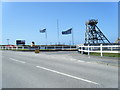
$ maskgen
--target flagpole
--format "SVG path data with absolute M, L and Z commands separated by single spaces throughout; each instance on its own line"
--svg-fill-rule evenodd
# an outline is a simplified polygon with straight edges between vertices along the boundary
M 72 43 L 74 46 L 74 38 L 73 31 L 73 27 L 72 29 Z
M 58 41 L 58 45 L 60 43 L 59 40 L 59 20 L 57 18 L 57 29 L 58 37 L 57 35 Z
M 47 29 L 45 32 L 46 42 L 46 46 L 47 44 Z

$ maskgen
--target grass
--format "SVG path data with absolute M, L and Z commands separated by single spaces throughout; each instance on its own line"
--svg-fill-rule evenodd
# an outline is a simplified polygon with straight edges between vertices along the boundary
M 116 53 L 103 53 L 103 56 L 112 57 L 120 57 L 120 54 Z M 90 55 L 97 56 L 101 56 L 101 54 L 99 53 L 90 53 Z

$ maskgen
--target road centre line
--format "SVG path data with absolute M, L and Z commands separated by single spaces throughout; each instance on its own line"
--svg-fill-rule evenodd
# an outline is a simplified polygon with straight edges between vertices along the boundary
M 35 66 L 38 68 L 49 71 L 62 75 L 73 78 L 74 79 L 80 80 L 90 83 L 99 85 L 100 84 L 86 79 L 81 78 L 71 75 L 64 73 L 54 70 L 47 68 L 39 66 Z
M 22 63 L 26 63 L 26 62 L 18 60 L 11 58 L 9 58 L 13 61 L 14 61 Z

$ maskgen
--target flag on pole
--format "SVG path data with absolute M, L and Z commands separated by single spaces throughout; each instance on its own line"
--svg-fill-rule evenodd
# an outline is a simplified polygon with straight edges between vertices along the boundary
M 71 28 L 66 31 L 62 31 L 63 36 L 64 35 L 73 33 L 71 32 L 72 30 L 72 28 Z
M 42 29 L 44 30 L 40 30 L 40 33 L 45 33 L 46 31 L 46 29 Z

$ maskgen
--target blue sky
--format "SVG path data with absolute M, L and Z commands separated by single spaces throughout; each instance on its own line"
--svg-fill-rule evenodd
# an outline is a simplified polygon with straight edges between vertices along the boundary
M 15 44 L 15 40 L 18 39 L 22 39 L 26 41 L 26 44 L 31 44 L 32 40 L 33 41 L 37 44 L 45 44 L 45 34 L 43 34 L 39 33 L 39 29 L 47 28 L 47 34 L 48 38 L 47 40 L 49 45 L 50 43 L 54 44 L 58 42 L 57 35 L 57 18 L 59 21 L 59 32 L 60 43 L 70 44 L 71 40 L 71 35 L 62 35 L 61 33 L 62 31 L 72 27 L 74 32 L 74 40 L 75 44 L 80 44 L 84 43 L 85 33 L 85 22 L 90 19 L 98 19 L 98 23 L 97 25 L 110 41 L 110 42 L 114 42 L 117 39 L 118 35 L 118 9 L 117 2 L 84 2 L 61 2 L 57 3 L 53 2 L 7 2 L 3 2 L 2 5 L 2 40 L 2 44 L 7 44 L 7 40 L 6 39 L 10 38 L 10 44 Z

